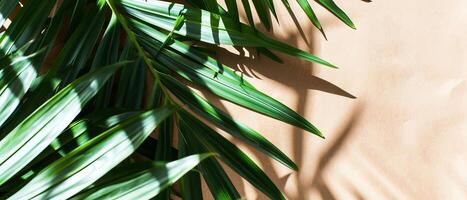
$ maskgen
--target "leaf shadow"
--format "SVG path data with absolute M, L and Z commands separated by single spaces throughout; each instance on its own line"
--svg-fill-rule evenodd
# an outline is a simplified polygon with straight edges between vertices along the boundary
M 337 134 L 338 137 L 333 141 L 329 148 L 326 149 L 323 154 L 318 160 L 317 168 L 314 173 L 315 175 L 311 182 L 311 189 L 315 189 L 319 191 L 320 194 L 323 199 L 336 199 L 331 190 L 328 184 L 323 177 L 323 172 L 328 168 L 331 161 L 335 159 L 335 157 L 341 150 L 352 135 L 356 133 L 353 129 L 358 122 L 360 118 L 362 111 L 361 106 L 356 106 L 346 125 L 339 134 Z M 358 193 L 356 190 L 354 193 Z M 354 195 L 357 196 L 362 196 L 360 195 Z
M 212 46 L 218 53 L 217 57 L 221 62 L 252 79 L 261 79 L 261 77 L 265 77 L 291 88 L 297 96 L 297 100 L 296 107 L 291 107 L 301 115 L 305 115 L 307 104 L 311 103 L 310 92 L 314 90 L 349 98 L 356 98 L 355 96 L 338 86 L 326 80 L 314 75 L 313 64 L 287 56 L 281 56 L 285 64 L 278 63 L 266 58 L 258 56 L 254 50 L 241 48 L 235 48 L 239 53 L 233 53 L 223 48 Z M 295 184 L 299 191 L 304 191 L 299 193 L 292 199 L 306 199 L 306 191 L 317 189 L 324 199 L 334 199 L 331 191 L 320 175 L 325 166 L 316 171 L 317 177 L 313 180 L 312 188 L 302 183 L 304 181 L 298 178 Z M 302 166 L 305 153 L 303 151 L 305 143 L 304 142 L 308 134 L 298 128 L 293 128 L 293 158 L 298 166 Z M 291 174 L 281 177 L 277 171 L 273 170 L 267 170 L 266 173 L 281 190 L 284 190 L 285 186 L 289 180 Z M 245 145 L 247 149 L 254 154 L 263 168 L 270 168 L 273 164 L 273 159 Z M 291 35 L 284 41 L 296 47 L 299 43 L 299 37 L 304 37 L 308 47 L 310 47 L 310 51 L 313 52 L 312 45 L 309 45 L 304 32 L 296 19 L 295 21 L 297 27 L 301 30 L 299 34 Z M 332 158 L 336 148 L 342 145 L 348 136 L 344 131 L 334 144 L 334 148 L 323 157 L 321 158 L 325 164 Z M 227 109 L 219 99 L 208 93 L 203 92 L 209 101 L 222 110 L 228 113 Z M 235 183 L 242 182 L 240 176 L 234 175 L 230 176 Z M 243 194 L 245 194 L 245 184 L 241 187 L 236 183 L 237 188 Z M 265 199 L 268 197 L 258 192 L 258 199 Z M 351 120 L 348 125 L 351 127 L 353 122 Z M 236 143 L 240 140 L 234 140 Z

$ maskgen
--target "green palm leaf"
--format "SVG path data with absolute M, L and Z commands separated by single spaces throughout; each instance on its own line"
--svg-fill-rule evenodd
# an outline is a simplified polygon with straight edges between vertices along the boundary
M 203 178 L 206 182 L 212 195 L 213 195 L 214 199 L 240 199 L 241 197 L 239 193 L 220 164 L 215 158 L 210 158 L 198 165 L 197 169 L 201 172 Z M 202 195 L 199 191 L 201 188 L 200 178 L 198 174 L 192 174 L 184 179 L 183 178 L 181 183 L 182 187 L 183 197 L 187 199 L 202 199 Z M 181 139 L 179 143 L 179 148 L 185 152 L 188 148 L 191 153 L 197 153 L 210 152 L 205 147 L 196 140 L 191 139 L 189 133 L 186 133 L 184 129 L 179 129 L 179 135 Z
M 123 64 L 117 64 L 112 66 L 107 67 L 78 79 L 66 87 L 40 107 L 28 117 L 22 121 L 19 125 L 4 138 L 0 142 L 0 171 L 3 171 L 0 175 L 0 185 L 4 183 L 30 162 L 58 136 L 78 114 L 82 108 L 97 92 L 100 88 L 108 79 L 112 73 Z
M 236 121 L 225 113 L 214 106 L 182 84 L 176 80 L 167 76 L 161 76 L 166 83 L 170 86 L 171 91 L 178 99 L 189 107 L 193 111 L 197 114 L 205 118 L 220 128 L 238 138 L 246 142 L 260 151 L 265 153 L 292 169 L 297 170 L 296 164 L 276 147 L 261 135 L 252 129 Z
M 112 170 L 109 174 L 104 177 L 90 189 L 82 192 L 71 199 L 138 199 L 142 200 L 146 199 L 150 199 L 175 182 L 197 165 L 203 160 L 213 155 L 214 154 L 201 154 L 199 155 L 193 155 L 174 161 L 166 163 L 157 162 L 153 163 L 135 163 L 122 166 Z
M 147 3 L 135 0 L 120 0 L 119 4 L 129 16 L 166 30 L 170 32 L 175 25 L 178 14 L 184 13 L 185 19 L 179 30 L 174 31 L 175 33 L 208 43 L 217 44 L 223 44 L 243 46 L 263 47 L 283 52 L 293 56 L 299 57 L 303 59 L 321 64 L 331 67 L 335 66 L 307 52 L 298 49 L 281 42 L 271 39 L 249 27 L 241 23 L 238 29 L 238 23 L 227 17 L 207 12 L 207 11 L 186 7 L 180 4 L 158 1 Z M 140 29 L 136 24 L 134 28 Z
M 97 137 L 87 142 L 64 157 L 51 164 L 32 179 L 29 183 L 16 193 L 9 197 L 11 199 L 28 199 L 32 198 L 39 199 L 66 199 L 76 194 L 93 183 L 134 152 L 156 127 L 160 123 L 174 111 L 174 108 L 162 108 L 141 113 L 109 129 L 101 134 Z
M 234 145 L 213 130 L 185 112 L 179 112 L 180 118 L 180 128 L 183 135 L 189 141 L 195 141 L 208 150 L 219 154 L 220 159 L 240 175 L 247 180 L 254 186 L 273 199 L 285 199 L 279 190 L 266 175 L 250 158 Z
M 215 199 L 240 199 L 242 194 L 238 192 L 221 162 L 272 199 L 284 199 L 281 192 L 258 165 L 234 144 L 215 131 L 214 126 L 239 139 L 259 151 L 292 169 L 297 170 L 295 162 L 259 133 L 233 118 L 198 94 L 196 90 L 203 90 L 241 106 L 323 137 L 320 131 L 303 117 L 285 105 L 257 89 L 237 71 L 217 60 L 212 45 L 231 45 L 239 48 L 256 49 L 257 53 L 280 63 L 285 63 L 276 52 L 331 67 L 334 65 L 310 53 L 270 37 L 260 31 L 272 28 L 273 18 L 279 22 L 278 3 L 271 0 L 226 0 L 222 3 L 216 0 L 189 0 L 182 4 L 178 1 L 140 0 L 84 0 L 66 1 L 54 0 L 34 1 L 0 0 L 0 23 L 6 27 L 0 30 L 0 142 L 0 199 L 170 199 L 175 195 L 187 199 L 202 199 L 205 195 L 201 184 L 203 178 Z M 350 27 L 356 28 L 349 17 L 331 0 L 314 1 Z M 296 0 L 314 26 L 324 34 L 323 28 L 308 0 Z M 245 11 L 247 24 L 240 19 L 240 11 Z M 282 0 L 282 6 L 291 10 L 288 0 Z M 219 157 L 208 157 L 216 152 Z
M 28 90 L 34 80 L 37 76 L 37 72 L 35 67 L 31 59 L 38 55 L 39 53 L 32 54 L 28 56 L 17 55 L 16 53 L 11 55 L 7 56 L 0 60 L 0 65 L 4 67 L 0 67 L 0 107 L 4 109 L 0 114 L 0 126 L 4 123 L 13 112 L 19 104 L 22 98 Z

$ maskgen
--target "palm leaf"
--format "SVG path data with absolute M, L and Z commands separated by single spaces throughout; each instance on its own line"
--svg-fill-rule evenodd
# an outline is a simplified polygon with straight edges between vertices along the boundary
M 80 112 L 82 108 L 97 92 L 103 84 L 107 81 L 110 76 L 121 64 L 117 64 L 112 66 L 107 67 L 78 79 L 66 87 L 40 107 L 28 117 L 22 121 L 19 125 L 4 138 L 0 142 L 0 171 L 3 171 L 0 175 L 0 185 L 4 183 L 16 173 L 19 171 L 31 161 L 57 137 L 76 116 Z
M 234 145 L 204 124 L 187 113 L 182 111 L 178 113 L 180 116 L 180 127 L 182 134 L 186 137 L 188 141 L 195 141 L 208 150 L 219 154 L 220 159 L 224 162 L 231 168 L 248 181 L 254 186 L 273 199 L 285 199 L 283 195 L 267 176 L 250 158 Z
M 211 193 L 215 199 L 240 199 L 241 197 L 239 193 L 233 184 L 220 164 L 217 160 L 213 158 L 209 158 L 198 166 L 197 169 L 199 170 L 207 184 Z M 202 195 L 199 191 L 201 190 L 200 179 L 199 175 L 192 173 L 187 177 L 182 180 L 182 193 L 184 198 L 189 199 L 202 199 Z M 180 152 L 181 155 L 188 154 L 184 151 L 189 151 L 189 153 L 199 153 L 210 152 L 205 147 L 196 140 L 191 139 L 189 133 L 184 132 L 188 130 L 180 128 L 179 131 L 179 135 L 180 139 L 179 144 L 179 149 L 183 151 Z
M 143 200 L 152 198 L 161 192 L 165 188 L 174 183 L 203 160 L 213 155 L 211 154 L 202 154 L 200 155 L 193 155 L 174 161 L 166 163 L 157 162 L 155 163 L 133 163 L 119 167 L 111 171 L 90 189 L 82 192 L 71 199 L 139 199 Z
M 37 72 L 35 67 L 32 62 L 31 59 L 38 55 L 40 53 L 35 53 L 28 56 L 22 56 L 21 53 L 19 55 L 15 53 L 16 54 L 9 55 L 0 60 L 0 65 L 3 66 L 0 70 L 0 107 L 4 109 L 0 114 L 0 126 L 6 121 L 16 108 L 19 104 L 22 98 L 28 90 L 34 80 L 37 76 Z
M 215 199 L 240 199 L 241 195 L 232 183 L 221 162 L 272 199 L 284 199 L 282 193 L 267 176 L 259 166 L 234 144 L 215 131 L 214 126 L 239 139 L 259 151 L 296 171 L 296 163 L 259 133 L 233 118 L 200 96 L 193 87 L 210 93 L 256 112 L 295 126 L 322 137 L 317 128 L 290 108 L 259 90 L 239 73 L 217 60 L 212 45 L 229 45 L 242 48 L 254 48 L 259 53 L 277 62 L 284 63 L 277 52 L 330 67 L 334 65 L 310 53 L 270 37 L 261 32 L 260 24 L 268 30 L 273 26 L 273 19 L 280 21 L 276 11 L 278 5 L 271 0 L 236 1 L 190 0 L 185 4 L 154 0 L 86 0 L 64 1 L 54 0 L 34 1 L 0 0 L 0 23 L 6 27 L 0 31 L 0 172 L 0 199 L 136 199 L 169 199 L 175 195 L 187 199 L 203 199 L 202 178 Z M 356 28 L 349 17 L 331 0 L 315 1 L 350 27 Z M 314 12 L 310 0 L 296 0 L 316 28 L 324 34 L 322 26 Z M 241 21 L 239 14 L 245 10 L 247 24 Z M 286 9 L 291 9 L 288 0 L 281 0 Z M 217 153 L 219 157 L 209 157 L 212 153 Z M 12 20 L 7 27 L 6 19 Z M 178 145 L 172 146 L 178 138 Z
M 166 84 L 170 86 L 171 92 L 182 102 L 198 115 L 202 116 L 210 122 L 221 128 L 228 133 L 246 142 L 258 150 L 267 154 L 292 169 L 297 170 L 296 164 L 277 148 L 257 132 L 243 124 L 236 121 L 225 113 L 214 106 L 182 84 L 176 80 L 167 76 L 161 76 Z
M 41 199 L 65 199 L 71 197 L 90 185 L 109 171 L 134 152 L 156 127 L 160 123 L 174 111 L 174 108 L 164 108 L 160 109 L 147 111 L 133 117 L 109 129 L 101 134 L 97 137 L 87 142 L 64 157 L 51 164 L 32 179 L 29 183 L 16 193 L 9 198 L 13 199 L 28 199 L 32 198 Z
M 238 29 L 238 23 L 226 16 L 222 16 L 198 9 L 185 7 L 184 5 L 160 1 L 156 1 L 149 3 L 145 3 L 141 1 L 133 0 L 120 0 L 118 5 L 123 9 L 128 16 L 160 28 L 170 31 L 175 26 L 177 17 L 180 13 L 184 13 L 185 19 L 183 25 L 175 33 L 208 43 L 217 44 L 223 44 L 243 46 L 263 47 L 278 51 L 310 61 L 325 65 L 331 67 L 335 66 L 307 52 L 298 49 L 281 42 L 271 39 L 249 27 L 241 23 Z M 135 23 L 133 28 L 140 29 L 140 27 Z

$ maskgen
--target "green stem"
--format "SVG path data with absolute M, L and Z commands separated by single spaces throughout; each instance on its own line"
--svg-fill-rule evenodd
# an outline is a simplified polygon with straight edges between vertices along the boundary
M 118 12 L 116 7 L 112 0 L 105 0 L 105 1 L 112 11 L 116 16 L 118 21 L 119 21 L 126 33 L 128 38 L 133 44 L 137 50 L 139 56 L 143 58 L 144 62 L 151 72 L 155 80 L 155 84 L 159 84 L 164 94 L 170 102 L 176 105 L 176 104 L 172 99 L 164 85 L 162 83 L 159 76 L 159 72 L 155 69 L 150 60 L 141 46 L 137 40 L 136 35 L 131 30 L 128 25 L 128 23 L 124 17 Z

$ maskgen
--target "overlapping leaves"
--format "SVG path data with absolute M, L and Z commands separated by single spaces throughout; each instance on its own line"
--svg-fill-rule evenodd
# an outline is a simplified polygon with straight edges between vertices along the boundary
M 17 0 L 0 0 L 0 24 L 10 18 L 13 22 L 0 35 L 0 157 L 0 199 L 170 199 L 172 194 L 187 199 L 202 199 L 201 178 L 205 180 L 215 199 L 240 199 L 240 195 L 222 167 L 223 163 L 272 199 L 284 199 L 283 194 L 250 157 L 216 131 L 215 126 L 294 170 L 298 170 L 294 162 L 259 133 L 233 118 L 197 94 L 190 84 L 243 107 L 303 129 L 316 135 L 323 137 L 317 128 L 290 108 L 257 89 L 240 75 L 202 50 L 205 44 L 253 47 L 260 53 L 278 62 L 283 62 L 273 51 L 279 52 L 330 67 L 334 65 L 312 54 L 271 38 L 260 32 L 255 22 L 254 12 L 267 30 L 273 25 L 270 16 L 277 19 L 275 2 L 271 0 L 236 1 L 228 0 L 221 4 L 215 0 L 188 0 L 186 5 L 167 1 L 147 0 L 125 0 L 27 1 L 22 4 Z M 315 0 L 350 27 L 355 28 L 348 16 L 331 0 Z M 308 0 L 296 0 L 316 28 L 325 33 Z M 244 10 L 249 23 L 242 23 L 238 14 Z M 170 186 L 179 180 L 180 184 L 174 190 Z M 290 9 L 289 1 L 282 0 L 283 5 Z M 156 129 L 158 140 L 151 136 Z

